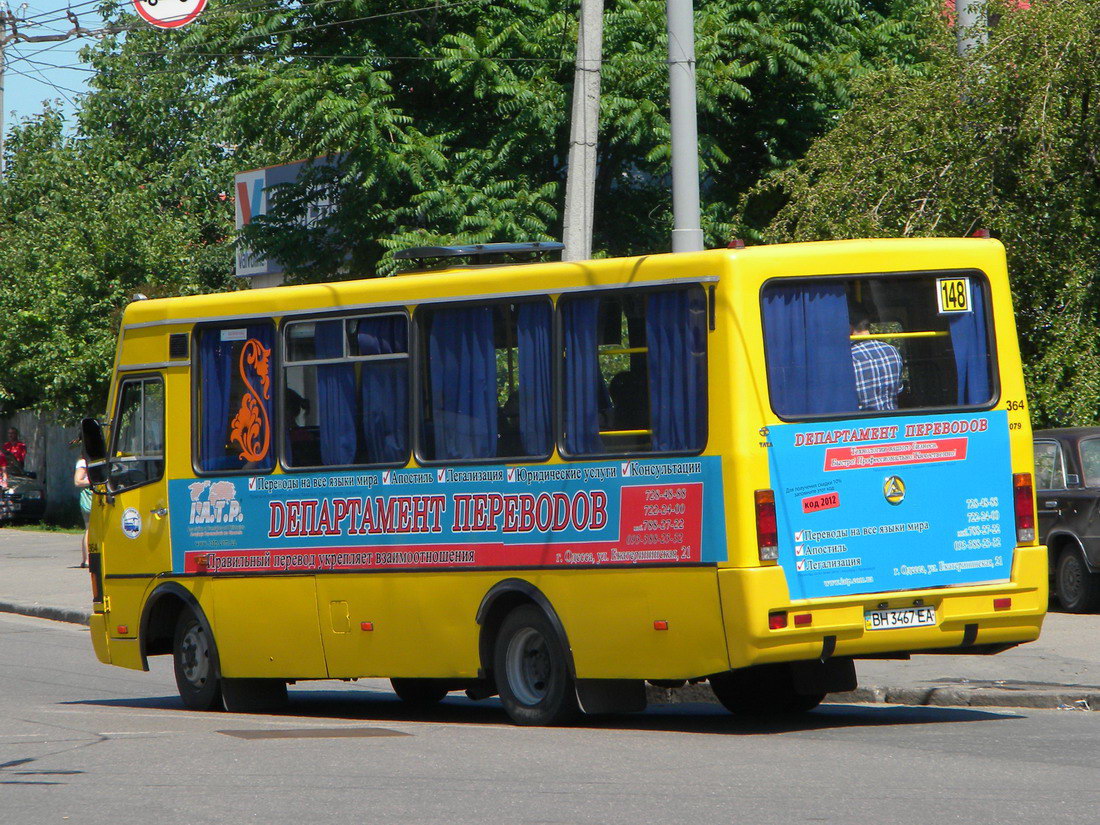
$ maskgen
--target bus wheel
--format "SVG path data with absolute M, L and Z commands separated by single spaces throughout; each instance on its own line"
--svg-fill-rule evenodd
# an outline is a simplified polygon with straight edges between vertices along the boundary
M 1100 604 L 1100 576 L 1089 571 L 1080 551 L 1075 548 L 1068 548 L 1059 555 L 1056 574 L 1056 589 L 1059 602 L 1066 611 L 1073 613 L 1094 612 Z
M 221 692 L 215 643 L 204 625 L 189 607 L 181 612 L 175 628 L 173 648 L 174 669 L 178 691 L 185 706 L 193 710 L 208 711 L 220 708 Z
M 550 725 L 562 723 L 576 716 L 578 708 L 573 680 L 569 672 L 566 652 L 562 641 L 542 610 L 532 605 L 523 605 L 510 612 L 502 624 L 494 646 L 494 674 L 501 701 L 507 713 L 515 723 L 523 725 Z
M 420 678 L 394 678 L 390 680 L 394 693 L 406 704 L 413 708 L 424 709 L 434 706 L 443 700 L 450 691 L 450 685 L 443 680 Z
M 719 702 L 729 711 L 736 714 L 764 716 L 803 713 L 816 708 L 825 698 L 826 692 L 800 693 L 796 691 L 790 668 L 785 665 L 762 665 L 714 675 L 709 678 L 712 689 Z

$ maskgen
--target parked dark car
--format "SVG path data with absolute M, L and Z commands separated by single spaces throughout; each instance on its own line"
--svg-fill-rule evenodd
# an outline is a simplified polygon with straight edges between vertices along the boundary
M 0 492 L 0 519 L 7 521 L 37 521 L 43 517 L 47 503 L 45 484 L 32 473 L 9 472 L 8 487 Z
M 1037 430 L 1033 433 L 1039 532 L 1040 539 L 1049 547 L 1052 592 L 1065 610 L 1076 613 L 1100 611 L 1100 427 Z

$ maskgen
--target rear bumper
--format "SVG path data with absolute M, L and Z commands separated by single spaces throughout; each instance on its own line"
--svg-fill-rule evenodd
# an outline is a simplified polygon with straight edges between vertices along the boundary
M 819 659 L 823 656 L 866 656 L 978 649 L 1037 640 L 1048 603 L 1047 552 L 1045 546 L 1016 548 L 1011 582 L 798 601 L 790 600 L 783 570 L 778 567 L 720 569 L 718 576 L 730 663 L 734 668 L 763 663 Z M 936 608 L 936 626 L 867 631 L 864 624 L 865 611 L 885 606 L 892 608 L 911 606 L 917 599 Z M 791 614 L 811 614 L 810 624 L 796 627 L 791 620 L 784 629 L 769 629 L 769 613 L 783 610 Z M 993 599 L 1011 598 L 1009 609 L 995 609 Z

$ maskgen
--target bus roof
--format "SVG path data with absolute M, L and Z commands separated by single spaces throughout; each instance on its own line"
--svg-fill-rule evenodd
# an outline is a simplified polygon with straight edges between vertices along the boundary
M 125 308 L 123 329 L 164 325 L 188 325 L 205 321 L 301 315 L 337 309 L 357 310 L 471 299 L 489 300 L 523 295 L 568 292 L 677 281 L 715 281 L 732 267 L 751 269 L 763 278 L 806 273 L 807 259 L 812 260 L 815 275 L 881 271 L 886 257 L 901 259 L 907 272 L 927 267 L 932 260 L 951 254 L 960 268 L 973 267 L 995 255 L 1003 261 L 1003 248 L 997 240 L 939 238 L 935 239 L 866 239 L 810 242 L 590 260 L 577 262 L 547 262 L 448 268 L 392 277 L 359 279 L 137 301 Z

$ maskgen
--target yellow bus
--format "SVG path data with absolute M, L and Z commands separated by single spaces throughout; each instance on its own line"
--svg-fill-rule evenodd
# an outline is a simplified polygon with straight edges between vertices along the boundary
M 405 257 L 442 260 L 438 268 L 393 277 L 132 302 L 122 319 L 106 424 L 84 421 L 85 451 L 97 496 L 90 527 L 94 648 L 101 662 L 144 670 L 149 656 L 172 655 L 181 698 L 188 708 L 258 709 L 284 703 L 289 681 L 386 677 L 403 700 L 425 706 L 458 689 L 477 699 L 496 695 L 516 723 L 551 724 L 583 713 L 642 709 L 647 681 L 666 687 L 708 679 L 718 699 L 734 713 L 801 712 L 856 684 L 855 660 L 934 652 L 989 654 L 1038 638 L 1047 602 L 1046 550 L 1036 542 L 1030 429 L 1003 247 L 991 239 L 906 239 L 777 245 L 577 262 L 514 263 L 547 245 L 497 245 L 411 250 Z

